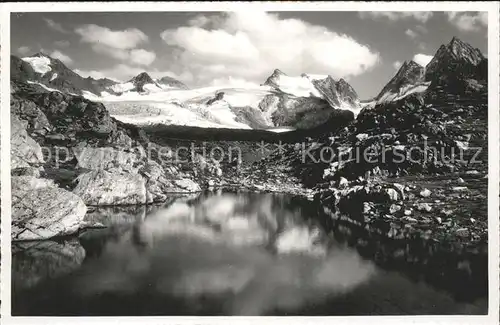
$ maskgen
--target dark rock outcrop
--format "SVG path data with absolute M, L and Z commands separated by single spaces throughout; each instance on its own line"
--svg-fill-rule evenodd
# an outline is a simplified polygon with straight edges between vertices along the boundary
M 43 53 L 38 53 L 30 57 L 46 58 L 50 63 L 51 70 L 43 74 L 34 71 L 29 63 L 15 56 L 11 56 L 11 81 L 29 81 L 42 84 L 49 88 L 56 89 L 62 92 L 73 94 L 80 95 L 87 91 L 99 96 L 104 91 L 113 92 L 108 87 L 117 83 L 105 78 L 96 80 L 90 77 L 84 78 L 67 67 L 63 62 L 58 59 L 53 58 Z
M 396 74 L 384 87 L 381 91 L 375 98 L 375 100 L 379 100 L 392 94 L 399 94 L 402 88 L 409 86 L 415 86 L 424 81 L 424 76 L 425 68 L 420 65 L 412 60 L 410 61 L 405 61 Z
M 157 83 L 164 86 L 176 88 L 181 89 L 189 89 L 185 84 L 178 80 L 174 78 L 167 76 L 165 76 L 156 80 Z

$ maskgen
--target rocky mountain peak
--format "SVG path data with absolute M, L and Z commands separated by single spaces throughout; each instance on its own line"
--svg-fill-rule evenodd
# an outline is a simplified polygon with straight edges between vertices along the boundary
M 311 80 L 312 83 L 319 92 L 324 96 L 325 100 L 329 103 L 331 107 L 335 108 L 339 108 L 348 106 L 353 107 L 357 107 L 359 104 L 359 99 L 357 94 L 350 84 L 343 79 L 336 81 L 329 75 L 326 79 L 321 79 Z
M 358 100 L 358 96 L 356 92 L 352 86 L 346 81 L 342 78 L 336 83 L 335 87 L 340 94 L 340 95 L 345 98 L 349 98 L 350 100 L 354 101 Z M 331 78 L 330 76 L 327 77 Z
M 377 100 L 386 100 L 395 96 L 401 92 L 405 88 L 415 86 L 422 83 L 424 79 L 425 68 L 419 64 L 412 60 L 408 61 L 405 61 L 391 80 L 385 85 L 381 91 L 375 98 Z
M 147 72 L 143 72 L 139 74 L 131 79 L 130 82 L 134 83 L 134 85 L 139 84 L 155 83 L 154 82 L 152 78 L 151 78 Z
M 43 52 L 41 51 L 40 51 L 32 55 L 30 56 L 32 57 L 43 57 L 51 59 L 51 57 Z
M 144 92 L 144 85 L 148 84 L 152 84 L 157 85 L 157 84 L 151 77 L 147 72 L 142 72 L 133 78 L 129 81 L 133 84 L 138 92 Z
M 279 69 L 275 69 L 271 75 L 267 79 L 264 83 L 263 85 L 271 86 L 274 87 L 278 87 L 278 83 L 280 76 L 286 76 L 286 74 L 280 70 Z
M 478 66 L 485 58 L 479 49 L 473 47 L 469 44 L 462 41 L 456 37 L 454 37 L 448 44 L 440 46 L 430 63 L 426 67 L 426 80 L 434 80 L 439 75 L 445 73 L 457 73 L 461 71 L 469 73 L 473 68 Z
M 178 80 L 172 77 L 168 76 L 164 76 L 156 80 L 156 82 L 162 85 L 182 89 L 188 89 L 188 88 L 185 84 Z

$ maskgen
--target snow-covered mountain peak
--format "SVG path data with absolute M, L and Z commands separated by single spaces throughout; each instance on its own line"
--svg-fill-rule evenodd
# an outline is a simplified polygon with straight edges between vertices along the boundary
M 34 72 L 38 73 L 42 75 L 43 75 L 52 70 L 51 65 L 51 59 L 47 56 L 42 53 L 36 53 L 35 55 L 28 57 L 23 57 L 22 60 L 30 64 Z

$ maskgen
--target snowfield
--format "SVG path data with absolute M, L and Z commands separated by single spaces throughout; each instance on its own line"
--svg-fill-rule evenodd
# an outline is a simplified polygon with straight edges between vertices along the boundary
M 273 91 L 270 86 L 258 86 L 246 88 L 233 88 L 207 87 L 189 90 L 173 88 L 159 89 L 154 84 L 152 89 L 147 88 L 150 92 L 143 95 L 136 92 L 125 92 L 119 96 L 103 92 L 100 97 L 85 91 L 83 96 L 90 100 L 104 103 L 113 117 L 121 121 L 137 125 L 147 125 L 158 124 L 191 126 L 211 128 L 228 128 L 251 129 L 248 125 L 236 121 L 237 117 L 229 106 L 238 107 L 248 106 L 256 108 L 262 99 Z M 214 97 L 217 92 L 224 92 L 224 99 L 210 105 L 205 104 Z M 122 84 L 114 89 L 115 91 L 119 89 L 127 89 L 131 85 Z
M 247 125 L 236 121 L 236 115 L 230 110 L 228 105 L 223 102 L 217 103 L 208 107 L 204 105 L 192 104 L 170 103 L 146 102 L 133 101 L 133 102 L 115 102 L 106 102 L 106 106 L 110 112 L 111 116 L 123 122 L 141 126 L 157 124 L 188 126 L 210 128 L 226 128 L 251 129 Z
M 321 76 L 315 75 L 305 75 L 298 77 L 291 77 L 283 75 L 280 75 L 277 81 L 278 88 L 282 91 L 288 94 L 294 95 L 298 97 L 308 97 L 312 96 L 316 97 L 323 98 L 322 94 L 318 91 L 311 81 L 313 79 L 325 79 Z
M 43 75 L 52 70 L 51 66 L 50 65 L 50 59 L 46 57 L 25 57 L 21 59 L 30 64 L 34 71 Z
M 60 92 L 59 90 L 52 88 L 48 87 L 45 85 L 41 83 L 37 82 L 27 81 L 28 84 L 35 84 L 40 86 L 46 90 L 52 92 Z
M 399 100 L 411 94 L 416 93 L 420 93 L 426 91 L 430 84 L 430 82 L 426 82 L 416 85 L 411 84 L 400 88 L 398 93 L 389 92 L 384 94 L 377 102 L 377 104 L 386 102 L 395 101 Z
M 318 75 L 303 75 L 299 77 L 279 76 L 279 90 L 271 86 L 261 85 L 248 85 L 244 87 L 233 87 L 215 86 L 192 89 L 183 89 L 168 87 L 163 89 L 154 84 L 148 84 L 144 86 L 146 93 L 140 93 L 130 90 L 134 88 L 132 83 L 125 83 L 112 86 L 113 91 L 124 92 L 119 95 L 114 95 L 103 91 L 100 96 L 85 91 L 83 96 L 90 100 L 104 103 L 109 109 L 113 117 L 124 122 L 139 125 L 161 124 L 191 126 L 214 128 L 236 128 L 247 129 L 252 128 L 245 123 L 255 126 L 249 119 L 256 118 L 268 125 L 272 125 L 271 115 L 278 107 L 276 97 L 269 99 L 265 113 L 259 108 L 259 104 L 269 95 L 276 95 L 279 91 L 298 97 L 316 97 L 323 98 L 322 94 L 315 88 L 312 82 L 313 79 L 323 79 L 328 76 Z M 218 92 L 224 92 L 223 99 L 208 105 L 209 100 L 214 99 Z M 269 131 L 277 132 L 291 131 L 287 128 L 280 128 Z M 354 110 L 350 106 L 339 108 Z

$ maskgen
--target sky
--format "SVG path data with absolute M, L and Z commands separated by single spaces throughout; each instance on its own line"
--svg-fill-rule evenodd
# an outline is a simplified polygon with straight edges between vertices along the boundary
M 303 73 L 330 75 L 336 79 L 344 78 L 352 85 L 361 99 L 368 99 L 377 95 L 405 60 L 414 60 L 423 65 L 427 64 L 441 44 L 446 44 L 455 36 L 487 54 L 487 12 L 299 12 L 295 11 L 285 12 L 244 11 L 239 12 L 129 12 L 13 13 L 11 19 L 11 53 L 22 58 L 41 51 L 64 62 L 67 66 L 83 76 L 102 77 L 125 81 L 146 70 L 153 78 L 168 76 L 176 78 L 192 88 L 207 86 L 245 86 L 249 84 L 262 84 L 276 68 L 291 76 L 299 76 Z

